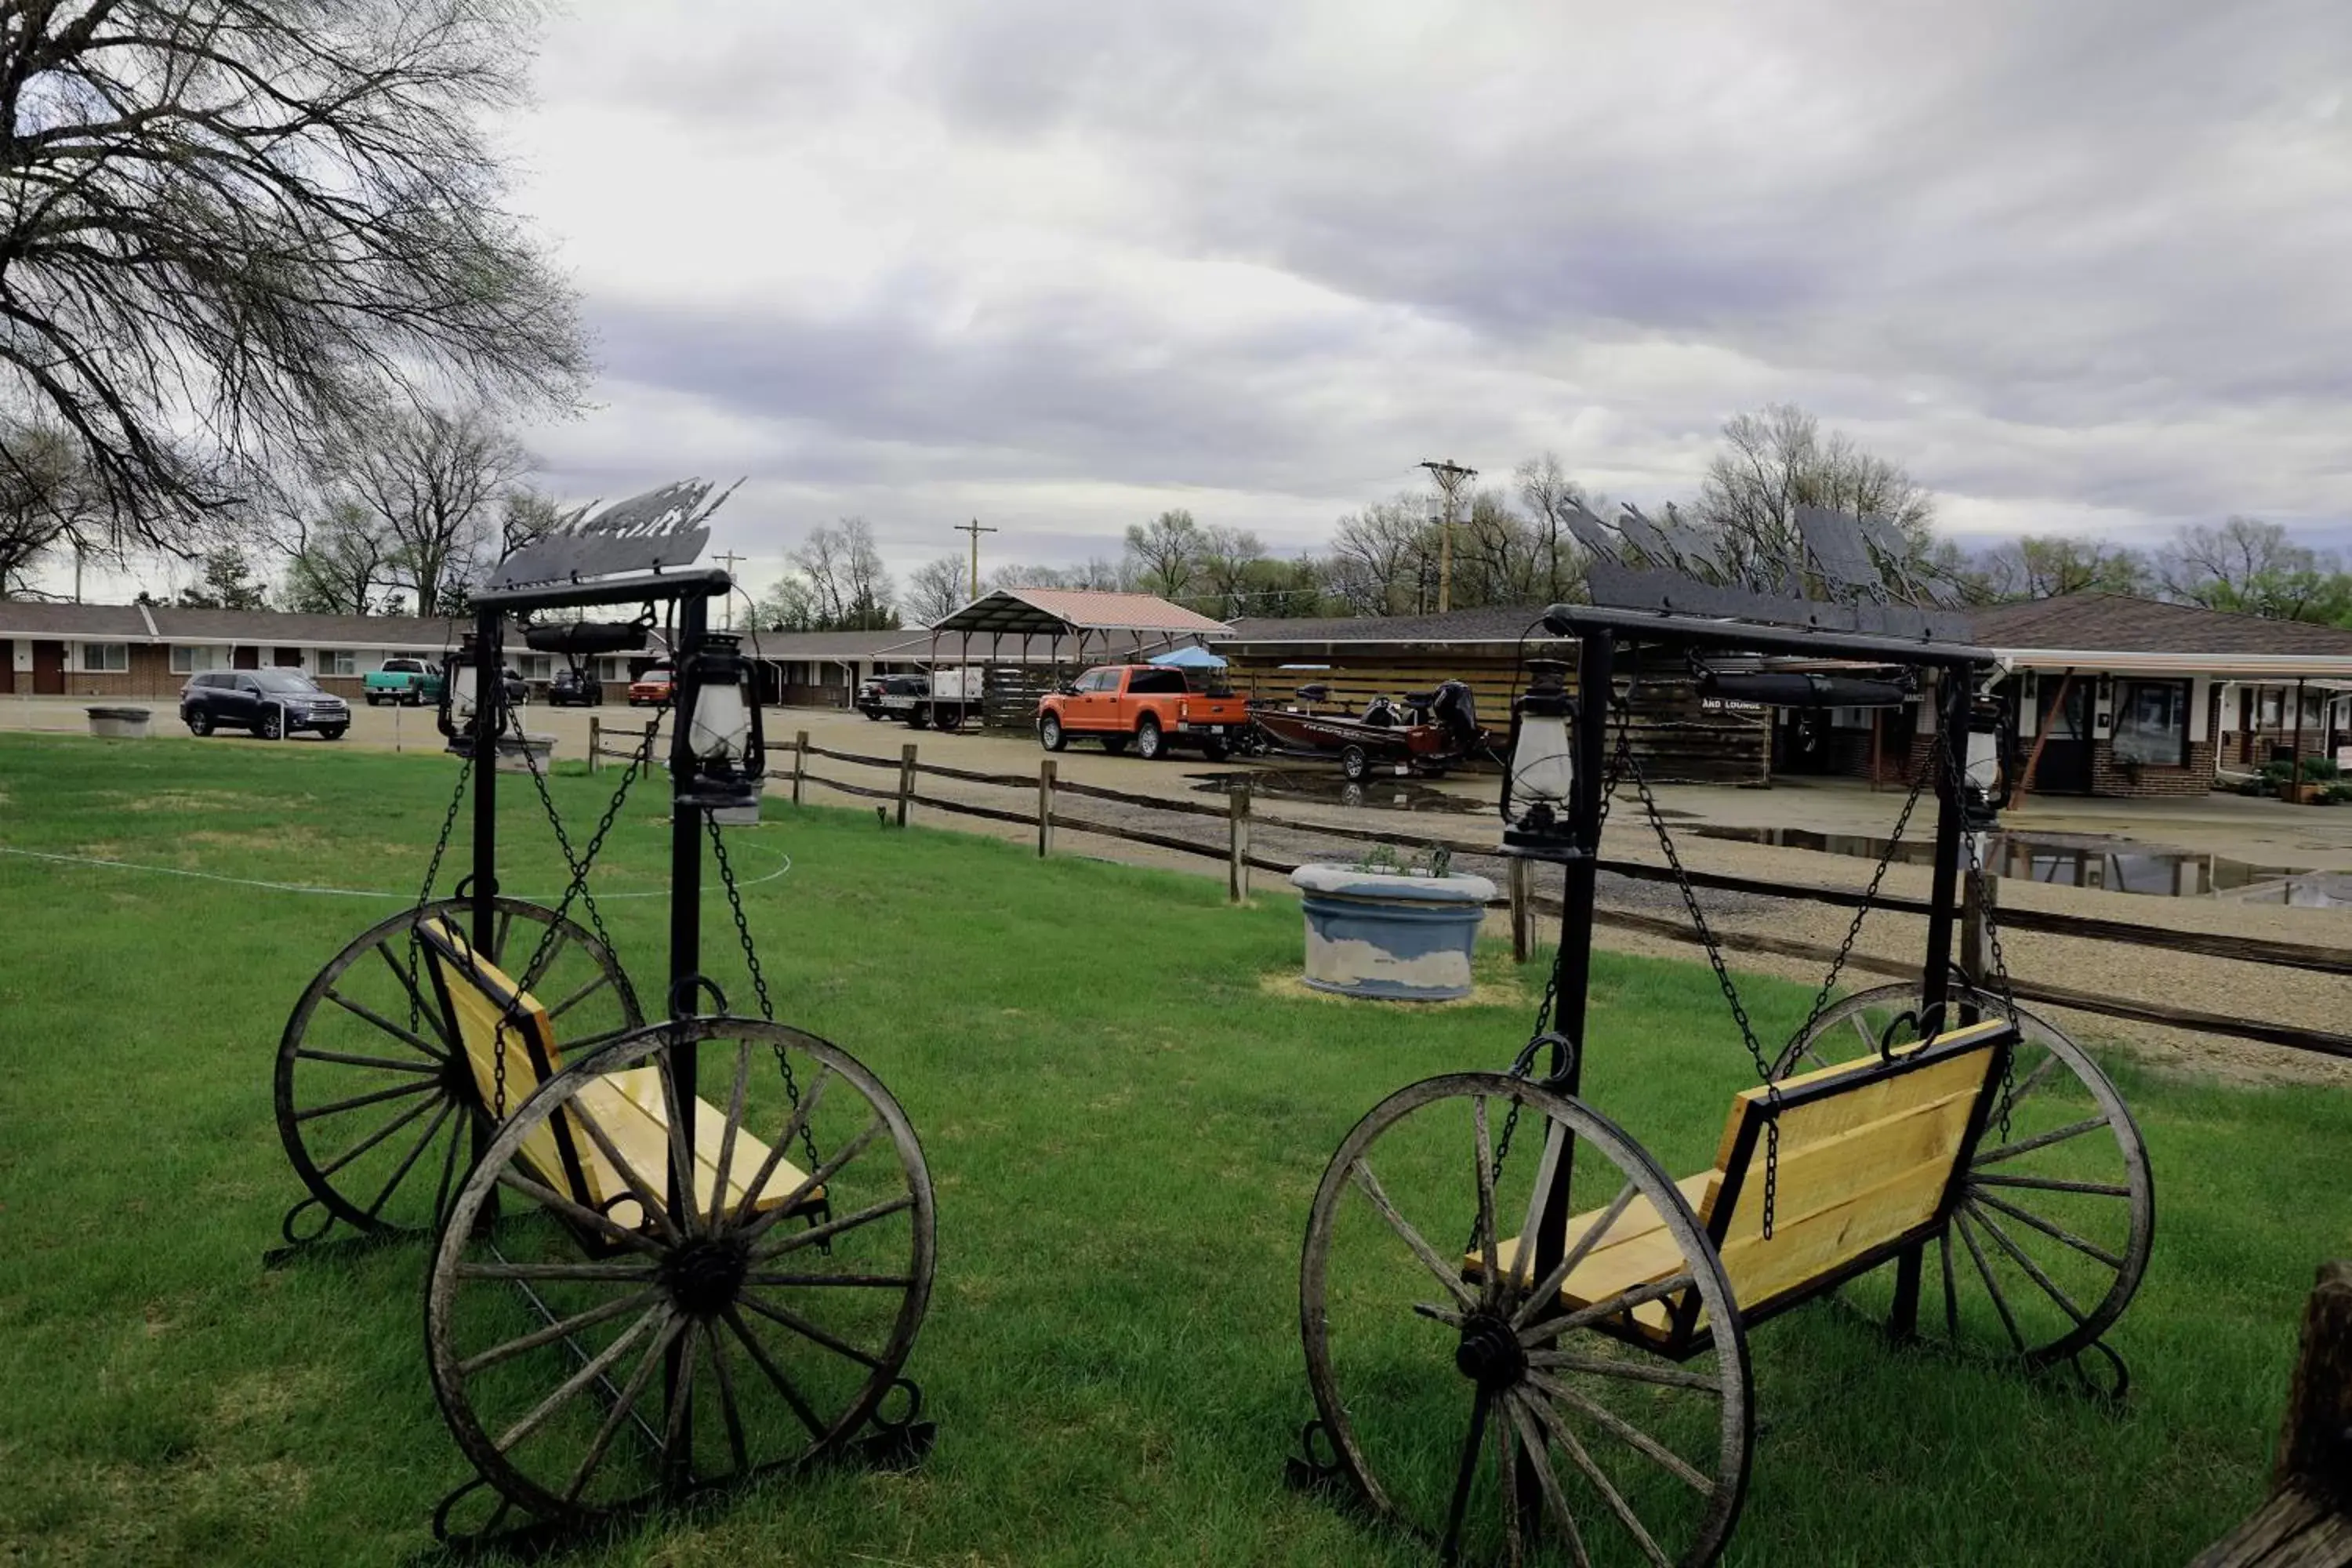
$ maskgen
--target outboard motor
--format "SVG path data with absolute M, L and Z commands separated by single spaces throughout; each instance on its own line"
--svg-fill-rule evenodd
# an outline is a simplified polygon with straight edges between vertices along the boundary
M 1433 696 L 1430 710 L 1433 721 L 1443 729 L 1454 751 L 1467 753 L 1476 745 L 1479 732 L 1475 706 L 1475 695 L 1468 684 L 1458 679 L 1450 679 L 1439 685 Z

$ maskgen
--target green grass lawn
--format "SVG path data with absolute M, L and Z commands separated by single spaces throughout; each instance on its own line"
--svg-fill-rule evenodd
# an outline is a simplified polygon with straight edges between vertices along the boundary
M 748 896 L 782 1017 L 845 1045 L 887 1079 L 920 1130 L 938 1191 L 940 1264 L 929 1318 L 909 1364 L 940 1430 L 929 1463 L 906 1476 L 835 1469 L 647 1523 L 575 1555 L 582 1563 L 825 1564 L 1421 1563 L 1419 1550 L 1282 1485 L 1282 1462 L 1310 1408 L 1297 1334 L 1297 1252 L 1309 1201 L 1331 1150 L 1367 1108 L 1397 1086 L 1440 1070 L 1504 1067 L 1527 1032 L 1533 975 L 1488 952 L 1481 970 L 1510 1004 L 1406 1012 L 1304 998 L 1266 983 L 1297 966 L 1298 911 L 1282 897 L 1229 910 L 1218 881 L 1062 858 L 947 831 L 879 831 L 870 813 L 770 805 L 768 826 L 738 840 L 746 873 L 793 867 Z M 0 1557 L 26 1563 L 378 1563 L 429 1551 L 428 1510 L 467 1470 L 443 1427 L 423 1365 L 421 1244 L 261 1269 L 283 1210 L 299 1194 L 270 1120 L 270 1062 L 288 1009 L 317 968 L 394 902 L 304 896 L 0 857 Z M 1747 1509 L 1727 1562 L 1806 1565 L 2180 1563 L 2258 1500 L 2312 1266 L 2352 1244 L 2352 1194 L 2340 1176 L 2352 1111 L 2342 1095 L 2160 1080 L 2116 1067 L 2153 1152 L 2161 1218 L 2152 1269 L 2114 1338 L 2136 1378 L 2122 1415 L 1988 1367 L 1888 1350 L 1854 1311 L 1822 1302 L 1759 1328 L 1753 1342 L 1759 1431 Z M 412 889 L 448 797 L 449 765 L 297 744 L 0 738 L 0 844 L 289 881 Z M 1678 1173 L 1707 1164 L 1729 1095 L 1753 1077 L 1703 967 L 1602 956 L 1596 964 L 1588 1094 Z M 667 837 L 650 788 L 615 829 L 604 893 L 657 889 Z M 525 781 L 507 781 L 508 888 L 552 892 L 562 879 Z M 664 959 L 664 903 L 609 900 L 614 935 L 650 994 Z M 1747 983 L 1761 1034 L 1778 1039 L 1802 1016 L 1805 994 L 1759 978 Z M 592 826 L 612 774 L 555 781 L 577 835 Z

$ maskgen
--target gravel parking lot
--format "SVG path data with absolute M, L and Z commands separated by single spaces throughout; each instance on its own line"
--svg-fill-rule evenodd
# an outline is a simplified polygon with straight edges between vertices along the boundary
M 1311 764 L 1212 764 L 1192 754 L 1150 763 L 1077 742 L 1056 759 L 1061 779 L 1221 807 L 1224 775 L 1251 772 L 1258 811 L 1303 825 L 1255 824 L 1253 852 L 1280 860 L 1356 859 L 1363 845 L 1314 831 L 1316 822 L 1384 830 L 1405 854 L 1431 837 L 1489 842 L 1496 828 L 1491 779 L 1374 780 L 1343 797 L 1335 775 Z M 2352 872 L 2352 812 L 2214 795 L 2198 800 L 2142 802 L 2035 797 L 2010 817 L 2010 828 L 2096 845 L 2115 841 L 2298 870 Z M 2352 1030 L 2352 1006 L 2340 976 L 2020 931 L 2006 941 L 2012 973 L 2063 986 L 2339 1031 Z M 1656 795 L 1687 866 L 1787 884 L 1860 888 L 1872 862 L 1811 849 L 1701 837 L 1699 827 L 1806 829 L 1840 835 L 1885 836 L 1901 808 L 1902 794 L 1837 781 L 1788 781 L 1769 790 L 1663 786 Z M 2296 908 L 2217 896 L 2155 898 L 2004 878 L 2002 903 L 2186 930 L 2352 948 L 2352 907 Z M 832 710 L 770 710 L 765 725 L 781 740 L 804 729 L 818 747 L 889 760 L 887 771 L 819 760 L 813 772 L 875 788 L 890 787 L 900 747 L 913 742 L 923 761 L 1034 780 L 1044 752 L 1024 733 L 917 731 Z M 2083 1016 L 2063 1016 L 2066 1026 L 2089 1037 L 2125 1041 L 2152 1058 L 2249 1079 L 2352 1080 L 2352 1065 L 2288 1050 Z M 1850 915 L 1830 906 L 1745 894 L 1702 893 L 1709 916 L 1726 930 L 1748 930 L 1833 947 Z M 438 752 L 431 710 L 358 706 L 349 738 L 330 743 L 308 736 L 279 743 Z M 593 710 L 530 706 L 526 727 L 555 737 L 559 762 L 584 756 L 592 714 L 609 730 L 642 729 L 654 713 L 614 704 Z M 1222 824 L 1090 798 L 1065 805 L 1095 819 L 1223 847 Z M 1219 861 L 1065 830 L 1056 849 L 1222 877 Z M 82 732 L 82 700 L 0 697 L 0 729 Z M 1924 921 L 1876 913 L 1856 951 L 1896 962 L 1913 961 L 1924 945 Z M 1034 810 L 1034 784 L 1013 789 L 925 776 L 922 794 L 1022 812 Z M 1658 864 L 1660 852 L 1628 791 L 1612 816 L 1608 853 Z M 1652 914 L 1680 910 L 1670 885 L 1605 878 L 1604 903 Z M 1033 842 L 1034 828 L 917 807 L 919 822 Z M 1690 958 L 1690 945 L 1604 927 L 1600 941 L 1614 949 Z M 1818 965 L 1746 952 L 1739 966 L 1814 983 Z M 1888 891 L 1924 899 L 1930 876 L 1926 866 L 1895 864 L 1886 877 Z M 152 701 L 159 735 L 184 734 L 171 703 Z M 1463 856 L 1456 866 L 1501 879 L 1500 861 Z M 812 785 L 813 803 L 862 805 L 856 798 Z M 1288 896 L 1281 877 L 1257 871 L 1255 890 Z M 205 745 L 267 745 L 239 735 L 219 735 Z M 1931 830 L 1925 807 L 1909 836 L 1923 841 Z

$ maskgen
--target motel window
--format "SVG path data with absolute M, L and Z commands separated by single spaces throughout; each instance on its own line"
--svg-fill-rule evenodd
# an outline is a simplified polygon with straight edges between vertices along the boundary
M 520 673 L 528 680 L 543 682 L 551 679 L 553 672 L 553 656 L 542 654 L 525 654 L 519 658 Z
M 79 644 L 80 670 L 87 672 L 127 672 L 129 668 L 129 645 L 121 643 L 86 643 Z
M 2284 724 L 2284 691 L 2279 689 L 2265 688 L 2258 690 L 2256 728 L 2269 730 L 2283 728 Z
M 226 650 L 216 647 L 202 645 L 173 645 L 169 651 L 169 668 L 175 674 L 195 674 L 225 668 L 226 664 Z
M 2188 762 L 2189 689 L 2188 681 L 2122 681 L 2115 710 L 2114 752 L 2116 758 L 2148 765 L 2182 766 Z
M 352 676 L 359 673 L 359 664 L 356 649 L 320 649 L 317 655 L 317 672 L 323 675 Z

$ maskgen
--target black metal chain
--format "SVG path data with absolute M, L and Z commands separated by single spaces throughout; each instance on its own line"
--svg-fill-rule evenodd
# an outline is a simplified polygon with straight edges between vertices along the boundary
M 421 1028 L 421 989 L 419 983 L 422 955 L 417 928 L 427 907 L 465 797 L 472 766 L 470 754 L 462 760 L 452 794 L 410 918 L 406 941 L 405 988 L 409 1003 L 408 1028 L 413 1035 Z
M 1979 833 L 1967 830 L 1964 834 L 1968 850 L 1969 873 L 1977 896 L 1979 917 L 1982 924 L 1997 997 L 2006 1018 L 2013 1025 L 2019 1022 L 2019 1009 L 2005 958 L 1999 924 L 1986 881 Z M 2000 1143 L 2010 1142 L 2014 1094 L 2016 1050 L 2012 1048 L 2004 1058 L 2001 1099 L 1998 1127 Z M 1964 798 L 1969 786 L 1964 762 L 1949 761 L 1955 790 Z M 1973 990 L 1976 976 L 1968 977 Z
M 737 878 L 718 820 L 706 814 L 706 826 L 762 1019 L 773 1024 L 775 1015 L 772 994 L 750 928 Z M 773 1052 L 790 1106 L 795 1112 L 800 1109 L 802 1097 L 787 1048 L 780 1037 L 773 1042 Z M 804 1121 L 801 1129 L 801 1139 L 813 1172 L 823 1164 L 815 1146 L 812 1129 Z
M 1832 992 L 1852 952 L 1866 918 L 1875 906 L 1880 889 L 1928 780 L 1937 773 L 1937 763 L 1948 752 L 1946 738 L 1940 731 L 1916 773 L 1896 822 L 1828 973 L 1816 994 L 1806 1020 L 1792 1037 L 1792 1042 L 1808 1039 L 1830 1005 Z
M 530 957 L 518 976 L 519 983 L 534 975 L 540 965 L 551 952 L 575 899 L 585 890 L 587 878 L 635 781 L 649 769 L 651 754 L 658 729 L 658 723 L 648 725 L 637 752 L 631 760 L 573 870 L 573 876 Z M 510 1019 L 503 1015 L 498 1025 L 495 1041 L 495 1120 L 503 1121 L 506 1110 L 505 1078 L 506 1038 Z
M 592 890 L 586 884 L 580 861 L 574 854 L 564 823 L 551 797 L 546 775 L 530 748 L 519 714 L 509 710 L 509 716 L 540 802 L 568 868 L 580 879 L 581 901 L 588 916 L 594 935 L 609 952 L 612 948 L 611 939 Z

